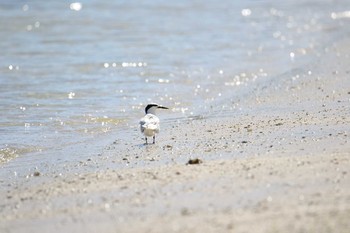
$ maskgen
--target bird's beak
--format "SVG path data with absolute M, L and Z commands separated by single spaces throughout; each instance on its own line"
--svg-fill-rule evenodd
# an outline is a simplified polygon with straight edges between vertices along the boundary
M 156 108 L 165 109 L 170 109 L 168 108 L 163 106 L 159 106 Z

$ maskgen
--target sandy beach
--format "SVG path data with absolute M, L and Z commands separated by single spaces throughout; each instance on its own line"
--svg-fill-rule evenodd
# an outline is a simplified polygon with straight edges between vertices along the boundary
M 256 232 L 350 232 L 350 145 L 349 141 L 350 119 L 350 40 L 344 40 L 328 46 L 317 61 L 283 75 L 255 87 L 248 98 L 239 100 L 236 111 L 225 111 L 174 121 L 163 119 L 162 131 L 155 145 L 144 146 L 136 124 L 123 129 L 115 140 L 101 152 L 82 161 L 72 162 L 48 174 L 39 167 L 29 171 L 26 177 L 8 181 L 3 176 L 0 181 L 3 188 L 0 192 L 0 231 L 4 233 L 39 232 Z M 189 165 L 188 160 L 199 158 L 201 163 Z

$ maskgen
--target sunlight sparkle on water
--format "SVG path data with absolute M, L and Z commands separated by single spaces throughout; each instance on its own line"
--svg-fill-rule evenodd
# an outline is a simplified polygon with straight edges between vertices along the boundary
M 9 65 L 8 68 L 10 70 L 19 70 L 19 66 Z
M 273 33 L 273 37 L 277 39 L 278 38 L 280 37 L 282 33 L 279 31 L 277 31 Z
M 29 9 L 29 7 L 26 3 L 24 6 L 23 4 L 22 10 L 24 11 L 28 11 Z
M 242 15 L 242 16 L 246 17 L 251 15 L 251 13 L 252 13 L 250 9 L 242 9 L 241 13 Z
M 106 62 L 104 63 L 103 64 L 104 68 L 109 68 L 111 67 L 116 68 L 122 66 L 120 67 L 127 68 L 131 68 L 142 67 L 146 67 L 147 65 L 147 63 L 145 62 L 125 62 L 119 63 L 119 64 L 115 62 L 111 63 Z
M 294 61 L 295 55 L 295 53 L 294 52 L 290 52 L 290 54 L 289 54 L 292 61 Z
M 138 67 L 147 66 L 147 63 L 141 62 L 123 62 L 122 65 L 122 67 Z
M 70 9 L 76 11 L 80 11 L 82 8 L 82 3 L 78 2 L 75 2 L 70 4 Z
M 270 14 L 274 16 L 283 17 L 284 15 L 285 14 L 281 11 L 274 8 L 271 8 L 270 10 Z
M 337 12 L 332 12 L 331 14 L 331 18 L 335 20 L 336 19 L 346 18 L 350 18 L 350 11 L 342 11 L 344 12 L 339 12 L 335 13 Z
M 68 94 L 68 98 L 71 99 L 73 99 L 75 97 L 75 93 L 71 92 Z
M 167 79 L 163 79 L 162 78 L 158 79 L 158 82 L 161 83 L 167 83 L 171 82 Z

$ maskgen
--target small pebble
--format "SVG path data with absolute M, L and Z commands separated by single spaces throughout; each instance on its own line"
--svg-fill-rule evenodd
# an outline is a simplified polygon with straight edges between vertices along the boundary
M 41 175 L 39 171 L 35 171 L 33 174 L 33 176 L 40 176 Z
M 188 165 L 200 164 L 204 162 L 203 161 L 197 158 L 193 159 L 191 159 L 187 162 L 187 166 Z

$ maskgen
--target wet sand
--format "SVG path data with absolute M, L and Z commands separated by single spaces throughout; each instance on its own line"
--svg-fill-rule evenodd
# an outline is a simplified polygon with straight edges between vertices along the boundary
M 3 177 L 1 182 L 4 189 L 0 191 L 1 204 L 0 217 L 0 232 L 203 232 L 349 232 L 350 226 L 350 145 L 349 140 L 350 114 L 350 41 L 346 40 L 328 47 L 316 62 L 256 86 L 253 95 L 236 103 L 237 111 L 224 111 L 171 122 L 164 124 L 156 145 L 144 146 L 135 127 L 120 133 L 119 137 L 101 153 L 85 160 L 70 164 L 52 174 L 46 174 L 39 169 L 37 173 L 29 173 L 27 178 L 8 182 Z M 203 163 L 191 165 L 186 164 L 190 158 L 199 158 Z

